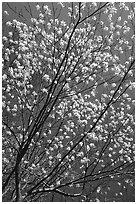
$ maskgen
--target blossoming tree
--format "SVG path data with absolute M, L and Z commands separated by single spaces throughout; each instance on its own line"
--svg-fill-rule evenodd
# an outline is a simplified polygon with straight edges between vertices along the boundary
M 69 201 L 134 201 L 134 71 L 135 67 L 134 50 L 134 3 L 94 3 L 90 2 L 86 3 L 69 2 L 64 3 L 28 3 L 19 12 L 15 3 L 3 3 L 8 6 L 7 11 L 3 11 L 3 16 L 13 12 L 18 18 L 5 22 L 6 32 L 3 31 L 3 74 L 2 78 L 3 98 L 3 180 L 3 201 Z

